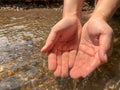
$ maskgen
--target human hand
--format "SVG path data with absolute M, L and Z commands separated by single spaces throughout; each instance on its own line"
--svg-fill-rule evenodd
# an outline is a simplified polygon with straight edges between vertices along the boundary
M 102 64 L 107 62 L 107 56 L 111 47 L 112 41 L 112 36 L 113 32 L 111 27 L 109 26 L 105 20 L 95 17 L 91 17 L 88 21 L 83 27 L 82 34 L 81 33 L 81 38 L 78 51 L 76 58 L 75 63 L 73 67 L 70 72 L 71 77 L 75 79 L 81 77 L 85 77 L 92 72 L 99 66 Z
M 79 39 L 78 34 L 80 32 L 81 28 L 81 24 L 79 18 L 75 16 L 71 16 L 73 17 L 65 17 L 54 26 L 51 31 L 46 41 L 46 42 L 45 46 L 41 49 L 41 52 L 47 52 L 49 53 L 48 58 L 48 66 L 49 70 L 53 70 L 54 71 L 54 75 L 58 77 L 60 76 L 63 77 L 67 77 L 68 75 L 68 69 L 72 67 L 74 63 L 74 60 L 76 55 L 76 51 L 78 47 L 79 40 L 77 39 Z

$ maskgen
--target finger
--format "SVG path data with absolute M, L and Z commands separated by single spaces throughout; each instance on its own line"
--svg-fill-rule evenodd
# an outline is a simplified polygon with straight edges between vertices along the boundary
M 92 72 L 98 67 L 99 67 L 101 63 L 99 57 L 98 58 L 98 53 L 94 56 L 96 57 L 92 57 L 88 59 L 90 60 L 84 60 L 87 62 L 83 64 L 80 68 L 80 72 L 78 72 L 82 75 L 75 77 L 77 78 L 81 77 L 80 76 L 84 78 L 90 74 Z
M 87 57 L 85 53 L 81 51 L 78 51 L 75 61 L 74 66 L 72 67 L 76 67 L 79 68 L 85 61 Z
M 52 54 L 51 52 L 48 56 L 48 66 L 49 70 L 55 71 L 57 64 L 56 54 L 52 52 Z
M 81 71 L 80 67 L 84 64 L 86 59 L 87 59 L 87 56 L 81 51 L 79 51 L 76 57 L 74 66 L 73 67 L 70 72 L 70 76 L 75 79 L 79 78 L 81 75 Z
M 68 65 L 70 65 L 67 67 L 72 68 L 73 65 L 75 60 L 76 52 L 77 52 L 76 49 L 77 51 L 76 45 L 70 44 L 72 43 L 66 43 L 68 44 L 64 44 L 64 46 L 60 49 L 64 51 L 69 51 L 69 57 L 68 55 L 69 59 L 68 63 L 69 61 Z
M 112 31 L 109 32 L 104 34 L 100 36 L 100 44 L 99 55 L 101 62 L 106 63 L 107 61 L 107 54 L 108 54 L 110 49 L 112 45 L 112 35 L 113 37 L 112 33 L 113 35 Z
M 69 68 L 72 68 L 74 64 L 76 55 L 76 50 L 73 50 L 69 52 Z
M 67 77 L 68 75 L 68 64 L 69 60 L 68 62 L 69 54 L 68 52 L 63 52 L 62 57 L 62 68 L 61 77 Z
M 61 52 L 59 50 L 57 53 L 57 67 L 54 73 L 54 74 L 56 77 L 60 77 L 61 75 L 62 64 L 62 60 L 61 62 L 62 59 L 61 56 Z
M 58 37 L 57 33 L 53 30 L 52 30 L 49 35 L 46 41 L 46 43 L 41 50 L 41 52 L 49 52 L 52 48 L 56 42 L 58 38 Z

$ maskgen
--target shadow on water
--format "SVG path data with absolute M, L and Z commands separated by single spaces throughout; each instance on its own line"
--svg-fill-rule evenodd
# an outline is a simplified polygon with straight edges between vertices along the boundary
M 47 56 L 40 53 L 40 49 L 43 45 L 47 36 L 50 31 L 50 29 L 59 19 L 60 21 L 61 14 L 61 10 L 59 9 L 31 9 L 29 10 L 25 10 L 17 12 L 18 11 L 10 10 L 1 10 L 0 13 L 0 66 L 0 90 L 119 90 L 120 88 L 120 62 L 119 58 L 120 54 L 120 31 L 120 27 L 119 23 L 120 19 L 113 18 L 109 23 L 113 28 L 115 34 L 114 45 L 113 54 L 109 57 L 109 61 L 107 64 L 103 65 L 97 69 L 85 79 L 72 80 L 71 78 L 56 78 L 54 77 L 52 72 L 48 71 L 47 66 Z M 84 22 L 84 17 L 83 20 Z

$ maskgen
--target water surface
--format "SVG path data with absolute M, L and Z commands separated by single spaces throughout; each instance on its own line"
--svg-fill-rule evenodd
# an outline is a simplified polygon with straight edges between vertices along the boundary
M 103 65 L 97 69 L 85 79 L 73 80 L 70 78 L 58 78 L 54 77 L 53 73 L 49 71 L 48 72 L 47 63 L 47 58 L 46 54 L 41 54 L 40 51 L 41 48 L 45 42 L 45 40 L 47 37 L 50 31 L 50 29 L 54 24 L 60 20 L 62 11 L 59 9 L 47 9 L 41 8 L 43 9 L 33 9 L 17 11 L 11 10 L 1 10 L 0 13 L 0 90 L 120 90 L 120 59 L 119 61 L 120 53 L 120 22 L 119 24 L 120 19 L 116 18 L 111 18 L 113 19 L 109 22 L 113 29 L 115 34 L 114 45 L 113 54 L 109 57 L 109 61 L 107 64 Z M 82 18 L 83 24 L 86 20 L 87 19 L 83 18 Z

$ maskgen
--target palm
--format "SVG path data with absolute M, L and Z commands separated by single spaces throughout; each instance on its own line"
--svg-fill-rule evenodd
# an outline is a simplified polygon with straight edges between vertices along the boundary
M 76 49 L 78 48 L 78 29 L 82 28 L 81 27 L 81 23 L 80 25 L 79 19 L 75 18 L 75 19 L 70 18 L 67 18 L 63 19 L 55 25 L 50 33 L 46 42 L 47 44 L 47 48 L 46 48 L 42 51 L 49 52 L 48 59 L 48 66 L 50 70 L 54 70 L 55 72 L 54 71 L 55 76 L 61 76 L 65 77 L 68 76 L 68 71 L 69 67 L 72 67 L 76 53 Z
M 77 44 L 75 43 L 78 43 L 78 25 L 76 24 L 79 24 L 75 22 L 77 21 L 72 21 L 68 19 L 64 19 L 62 20 L 57 24 L 54 26 L 54 31 L 58 32 L 57 33 L 57 35 L 54 43 L 55 43 L 53 48 L 56 50 L 56 49 L 62 51 L 70 50 L 75 49 L 76 49 Z
M 75 62 L 74 66 L 71 71 L 71 77 L 76 78 L 82 77 L 86 77 L 89 74 L 99 66 L 103 63 L 107 61 L 107 53 L 110 48 L 112 37 L 112 30 L 106 22 L 98 20 L 99 21 L 95 20 L 89 20 L 83 27 L 81 38 L 80 45 L 79 43 L 79 48 Z

